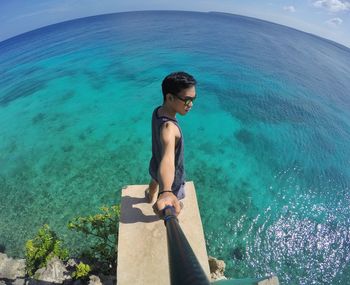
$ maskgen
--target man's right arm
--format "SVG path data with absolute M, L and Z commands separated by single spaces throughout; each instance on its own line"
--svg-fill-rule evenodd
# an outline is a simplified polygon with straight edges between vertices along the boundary
M 176 126 L 170 122 L 166 122 L 162 128 L 161 133 L 161 140 L 163 152 L 162 157 L 159 168 L 159 189 L 160 193 L 163 191 L 171 191 L 171 187 L 173 183 L 175 175 L 175 149 L 176 135 L 178 130 Z M 177 198 L 173 193 L 169 192 L 163 192 L 158 198 L 156 205 L 159 210 L 163 209 L 168 205 L 173 206 L 177 215 L 180 211 L 181 210 L 179 202 Z

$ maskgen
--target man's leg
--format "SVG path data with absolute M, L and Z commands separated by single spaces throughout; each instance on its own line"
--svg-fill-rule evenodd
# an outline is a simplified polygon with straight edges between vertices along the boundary
M 151 203 L 153 202 L 155 196 L 156 196 L 158 189 L 158 183 L 152 178 L 149 184 L 149 186 L 147 190 L 146 191 L 146 195 L 148 192 L 148 202 Z

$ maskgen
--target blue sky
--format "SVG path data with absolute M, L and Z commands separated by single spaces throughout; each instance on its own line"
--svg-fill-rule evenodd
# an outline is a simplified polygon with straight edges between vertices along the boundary
M 247 0 L 243 1 L 227 0 L 171 0 L 98 0 L 0 0 L 0 41 L 37 28 L 71 19 L 100 14 L 128 11 L 147 10 L 176 10 L 199 11 L 217 11 L 243 15 L 254 17 L 285 25 L 335 41 L 350 47 L 350 0 L 300 0 L 296 1 L 288 0 L 273 0 L 269 1 Z

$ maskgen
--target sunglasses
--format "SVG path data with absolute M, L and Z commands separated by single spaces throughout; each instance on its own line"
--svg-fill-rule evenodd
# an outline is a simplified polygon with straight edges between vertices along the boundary
M 173 94 L 175 97 L 182 101 L 183 101 L 185 106 L 189 106 L 191 102 L 194 102 L 197 96 L 193 97 L 187 97 L 183 98 L 175 94 Z

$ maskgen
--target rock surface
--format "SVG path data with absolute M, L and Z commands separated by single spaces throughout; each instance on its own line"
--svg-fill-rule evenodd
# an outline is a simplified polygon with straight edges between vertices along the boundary
M 95 275 L 91 275 L 89 278 L 89 282 L 88 285 L 103 285 L 101 282 L 100 278 L 99 277 Z
M 258 285 L 279 285 L 279 281 L 277 277 L 278 276 L 271 276 L 271 277 L 258 283 Z
M 50 260 L 45 268 L 38 269 L 34 274 L 35 278 L 28 278 L 25 273 L 25 259 L 17 259 L 9 258 L 5 253 L 0 253 L 0 285 L 55 285 L 59 284 L 68 285 L 116 285 L 116 276 L 99 274 L 101 276 L 91 275 L 89 276 L 89 280 L 73 280 L 71 276 L 72 272 L 75 270 L 75 266 L 78 264 L 76 260 L 72 259 L 68 260 L 65 265 L 59 258 L 55 257 Z
M 65 266 L 61 260 L 57 257 L 53 257 L 47 264 L 45 268 L 41 268 L 36 271 L 34 275 L 37 280 L 40 281 L 59 283 L 63 283 L 66 280 L 71 279 Z
M 226 266 L 224 261 L 223 260 L 219 260 L 213 257 L 209 256 L 209 260 L 208 258 L 209 263 L 211 278 L 213 281 L 227 279 L 224 275 L 225 268 Z
M 26 280 L 23 278 L 17 278 L 15 281 L 11 282 L 11 285 L 25 285 Z
M 69 260 L 66 265 L 57 257 L 52 258 L 47 264 L 46 268 L 41 268 L 36 271 L 34 275 L 36 279 L 28 278 L 30 279 L 25 278 L 25 259 L 15 259 L 7 257 L 5 253 L 0 253 L 0 285 L 5 285 L 9 284 L 18 285 L 40 285 L 61 284 L 84 285 L 82 284 L 95 285 L 116 285 L 116 276 L 105 275 L 101 274 L 100 276 L 93 275 L 89 276 L 89 280 L 88 283 L 77 280 L 72 280 L 70 275 L 73 268 L 76 266 L 77 262 L 73 259 Z M 213 257 L 209 257 L 209 264 L 212 281 L 227 279 L 224 275 L 225 267 L 225 262 L 217 259 Z
M 25 275 L 25 260 L 23 259 L 17 259 L 9 258 L 6 254 L 2 253 L 0 253 L 0 279 L 7 279 L 14 280 L 17 278 L 24 277 Z

